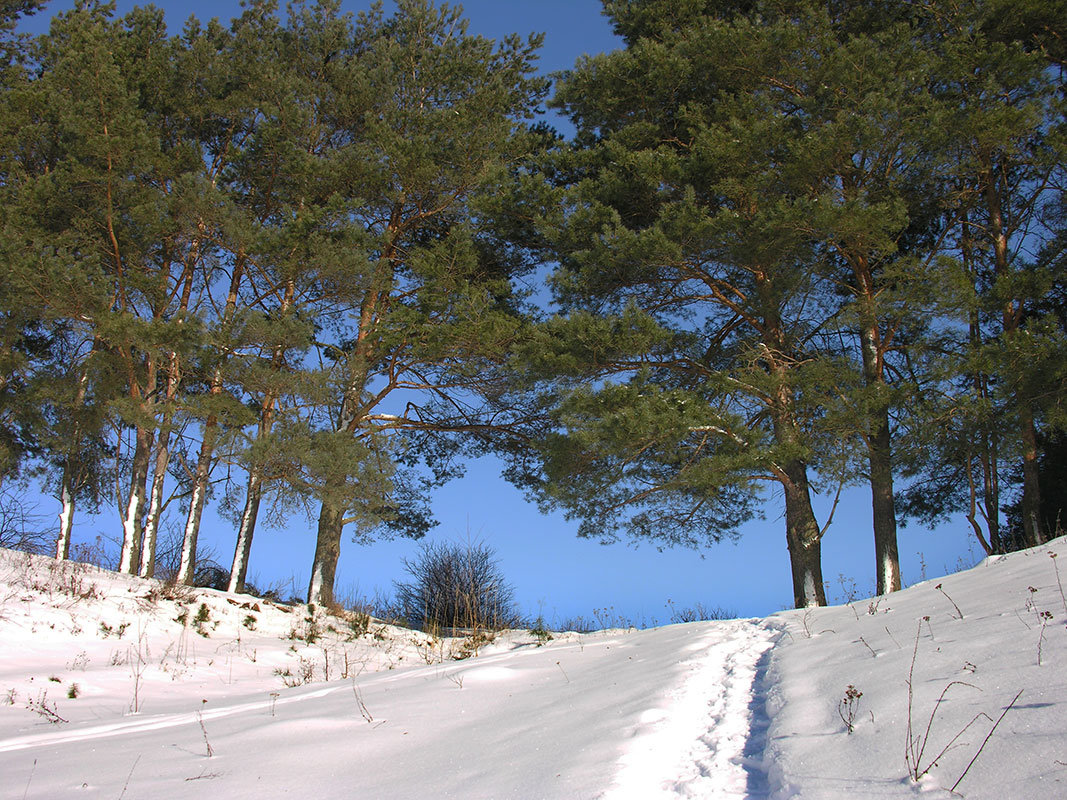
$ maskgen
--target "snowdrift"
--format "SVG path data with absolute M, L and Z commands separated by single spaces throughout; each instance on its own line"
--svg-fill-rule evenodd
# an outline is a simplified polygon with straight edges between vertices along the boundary
M 439 639 L 356 615 L 337 615 L 203 589 L 181 590 L 80 565 L 0 550 L 0 794 L 4 797 L 139 797 L 494 798 L 807 798 L 942 797 L 1047 798 L 1067 797 L 1067 603 L 1060 584 L 1067 575 L 1067 548 L 1060 538 L 1047 546 L 985 562 L 971 571 L 919 584 L 892 596 L 825 609 L 783 612 L 766 619 L 692 623 L 655 629 L 553 634 L 551 641 L 518 630 L 495 636 Z

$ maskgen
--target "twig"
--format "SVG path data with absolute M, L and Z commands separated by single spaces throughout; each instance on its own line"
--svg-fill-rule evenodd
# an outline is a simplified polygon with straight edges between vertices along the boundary
M 838 702 L 838 712 L 840 717 L 846 726 L 847 733 L 850 734 L 854 731 L 855 720 L 858 709 L 858 704 L 859 700 L 864 694 L 853 685 L 849 684 L 846 689 L 843 699 Z
M 1024 690 L 1020 690 L 998 718 L 985 738 L 975 754 L 963 772 L 951 788 L 950 791 L 954 793 L 956 789 L 978 757 L 993 734 L 997 727 L 1022 694 Z
M 884 626 L 887 633 L 893 642 L 897 645 L 898 649 L 902 649 L 902 647 L 899 643 L 895 638 L 888 627 L 889 626 Z
M 209 741 L 207 732 L 203 720 L 201 712 L 198 709 L 197 714 L 198 722 L 202 732 L 206 750 L 206 757 L 210 758 L 213 757 L 213 749 Z
M 129 782 L 136 767 L 141 757 L 141 754 L 139 754 L 132 765 L 129 773 L 123 787 L 122 791 L 119 796 L 118 800 L 122 800 L 127 790 Z
M 1040 668 L 1042 664 L 1042 646 L 1043 646 L 1045 630 L 1047 622 L 1051 621 L 1053 617 L 1052 613 L 1048 611 L 1042 611 L 1039 615 L 1041 622 L 1041 627 L 1037 649 L 1037 664 Z
M 963 612 L 962 612 L 957 604 L 952 599 L 944 590 L 941 583 L 939 583 L 934 587 L 939 591 L 951 602 L 960 620 L 964 618 Z
M 1058 565 L 1055 559 L 1057 558 L 1057 553 L 1051 551 L 1049 555 L 1053 563 L 1059 590 L 1064 607 L 1065 614 L 1067 614 L 1067 596 L 1065 596 L 1064 590 L 1058 570 Z
M 354 679 L 353 680 L 352 685 L 353 691 L 361 716 L 369 723 L 373 722 L 373 716 L 371 715 L 364 702 L 360 691 Z
M 556 661 L 556 665 L 564 675 L 565 679 L 566 679 L 567 683 L 570 683 L 569 677 L 565 671 L 562 667 L 560 661 Z
M 876 658 L 877 654 L 875 650 L 867 643 L 863 636 L 859 636 L 859 641 L 871 652 L 872 656 Z
M 34 776 L 37 763 L 37 759 L 34 759 L 33 763 L 31 767 L 31 771 L 23 794 L 23 800 L 26 798 L 33 776 Z

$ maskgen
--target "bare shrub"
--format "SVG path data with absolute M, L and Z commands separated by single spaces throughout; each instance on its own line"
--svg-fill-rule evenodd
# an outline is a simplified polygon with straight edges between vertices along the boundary
M 116 571 L 118 566 L 118 554 L 115 543 L 98 534 L 93 543 L 71 543 L 70 560 L 95 566 L 105 570 Z
M 494 630 L 518 626 L 521 622 L 514 603 L 514 589 L 503 577 L 493 549 L 483 542 L 469 543 L 436 543 L 424 545 L 413 560 L 404 560 L 404 566 L 412 581 L 395 583 L 397 602 L 408 621 L 424 630 L 459 629 Z
M 9 492 L 0 493 L 0 547 L 36 554 L 50 554 L 54 548 L 55 534 L 47 532 L 41 515 L 36 512 L 36 507 L 29 505 Z
M 733 620 L 737 618 L 737 613 L 719 606 L 709 607 L 699 602 L 692 606 L 680 607 L 675 606 L 672 600 L 667 600 L 667 606 L 671 612 L 670 622 L 675 623 L 686 623 L 700 621 Z

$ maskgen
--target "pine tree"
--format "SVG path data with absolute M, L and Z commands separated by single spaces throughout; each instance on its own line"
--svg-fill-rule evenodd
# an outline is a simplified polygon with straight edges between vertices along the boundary
M 492 426 L 478 398 L 480 365 L 500 356 L 518 326 L 511 286 L 513 266 L 505 252 L 496 253 L 477 208 L 538 141 L 521 129 L 543 90 L 543 81 L 534 77 L 533 57 L 539 40 L 510 37 L 497 44 L 468 34 L 458 11 L 415 0 L 404 0 L 389 19 L 378 9 L 360 16 L 332 59 L 321 59 L 319 49 L 305 53 L 319 92 L 306 103 L 323 111 L 317 148 L 307 153 L 286 194 L 293 199 L 294 221 L 308 226 L 311 234 L 293 242 L 316 272 L 323 370 L 316 378 L 330 398 L 317 414 L 274 435 L 296 469 L 283 469 L 291 486 L 312 492 L 321 504 L 308 600 L 317 604 L 330 604 L 343 527 L 353 523 L 360 538 L 380 529 L 418 537 L 433 523 L 424 507 L 426 488 L 454 473 L 455 438 L 487 430 Z M 335 5 L 324 4 L 304 12 L 300 22 L 307 30 L 329 29 Z M 414 471 L 418 460 L 430 461 L 429 477 Z M 305 213 L 297 202 L 303 195 L 314 201 Z
M 1062 79 L 1047 37 L 1060 24 L 1053 3 L 1028 3 L 1024 20 L 1006 20 L 1000 4 L 991 1 L 963 8 L 935 7 L 928 22 L 930 51 L 936 59 L 937 98 L 946 135 L 939 155 L 944 161 L 945 184 L 952 190 L 946 208 L 953 220 L 951 245 L 958 262 L 959 334 L 950 381 L 948 409 L 967 405 L 956 418 L 973 420 L 966 425 L 948 427 L 966 439 L 941 451 L 961 454 L 956 465 L 932 466 L 926 474 L 945 490 L 933 496 L 952 497 L 956 493 L 947 477 L 962 468 L 969 488 L 972 525 L 978 534 L 977 515 L 986 519 L 988 535 L 979 537 L 990 551 L 1001 551 L 1009 545 L 1000 536 L 1001 484 L 1015 476 L 1021 477 L 1024 542 L 1033 546 L 1046 536 L 1038 509 L 1042 506 L 1038 471 L 1039 437 L 1042 425 L 1059 424 L 1044 411 L 1058 404 L 1060 368 L 1053 353 L 1062 350 L 1062 330 L 1035 309 L 1057 280 L 1056 270 L 1037 254 L 1058 236 L 1053 209 L 1064 160 Z M 918 503 L 929 515 L 938 504 Z
M 565 435 L 547 437 L 543 494 L 583 519 L 587 534 L 625 523 L 633 534 L 692 544 L 727 536 L 751 513 L 760 483 L 769 482 L 783 491 L 796 604 L 802 606 L 825 603 L 819 552 L 824 529 L 815 519 L 810 500 L 812 467 L 826 480 L 848 479 L 851 445 L 838 431 L 843 415 L 835 411 L 841 387 L 853 382 L 847 362 L 826 347 L 826 330 L 835 311 L 812 222 L 818 181 L 833 177 L 806 152 L 803 100 L 766 65 L 804 63 L 816 26 L 711 13 L 683 22 L 694 3 L 608 4 L 619 29 L 627 35 L 627 50 L 582 61 L 561 86 L 557 99 L 578 127 L 577 152 L 559 165 L 576 187 L 566 206 L 574 210 L 549 237 L 562 266 L 555 280 L 558 300 L 573 311 L 560 332 L 563 360 L 583 382 L 594 381 L 601 389 L 577 388 L 557 407 L 556 420 Z

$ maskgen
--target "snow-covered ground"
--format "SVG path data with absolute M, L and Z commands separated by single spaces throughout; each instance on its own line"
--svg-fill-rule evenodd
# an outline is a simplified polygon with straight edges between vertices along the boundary
M 1044 547 L 984 562 L 971 571 L 920 584 L 887 598 L 825 609 L 783 612 L 767 619 L 692 623 L 647 630 L 557 633 L 547 642 L 525 631 L 500 634 L 491 643 L 469 638 L 436 640 L 418 632 L 202 589 L 174 593 L 155 583 L 0 549 L 0 797 L 7 798 L 380 798 L 812 798 L 951 797 L 950 788 L 969 798 L 1067 798 L 1067 603 L 1059 582 L 1067 579 L 1067 541 L 1059 539 Z

